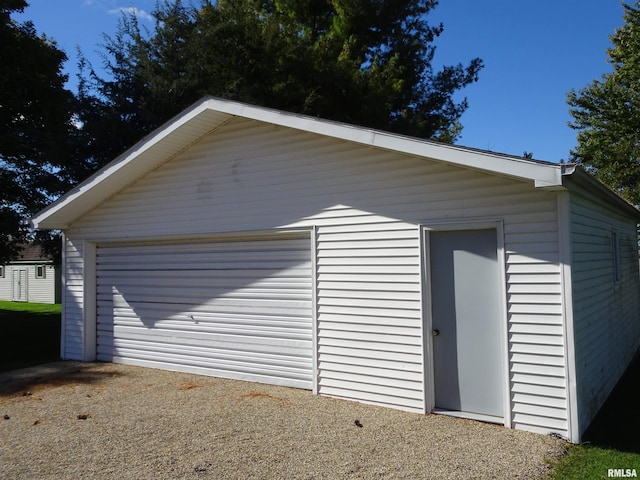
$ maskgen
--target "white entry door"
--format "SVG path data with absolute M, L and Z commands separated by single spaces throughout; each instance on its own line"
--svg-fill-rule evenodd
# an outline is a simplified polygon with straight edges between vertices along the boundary
M 12 286 L 12 300 L 26 302 L 28 298 L 28 278 L 26 269 L 17 269 L 13 271 Z
M 429 259 L 431 290 L 432 332 L 435 409 L 439 410 L 502 418 L 504 414 L 503 395 L 504 376 L 501 319 L 501 282 L 497 256 L 497 229 L 474 230 L 435 231 L 429 232 Z

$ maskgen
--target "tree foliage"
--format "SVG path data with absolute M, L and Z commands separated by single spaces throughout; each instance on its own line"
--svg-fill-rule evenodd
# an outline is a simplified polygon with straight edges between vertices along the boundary
M 578 143 L 572 154 L 574 160 L 582 164 L 598 178 L 636 206 L 640 204 L 640 1 L 632 4 L 624 4 L 624 24 L 610 37 L 613 46 L 606 51 L 613 69 L 581 90 L 568 92 L 568 102 L 573 120 L 570 126 L 578 131 L 577 139 Z
M 61 73 L 66 56 L 51 40 L 37 34 L 34 25 L 30 22 L 19 23 L 10 18 L 13 13 L 22 12 L 27 5 L 24 0 L 0 0 L 0 104 L 0 263 L 5 263 L 16 254 L 29 233 L 25 228 L 23 220 L 45 206 L 56 196 L 64 192 L 69 186 L 59 174 L 68 162 L 68 140 L 71 130 L 71 110 L 74 96 L 64 88 L 66 77 Z
M 209 95 L 426 138 L 454 142 L 461 130 L 459 119 L 467 107 L 467 100 L 454 101 L 453 94 L 476 80 L 483 63 L 477 58 L 466 65 L 458 64 L 435 71 L 432 65 L 435 51 L 434 41 L 443 31 L 442 25 L 430 26 L 425 19 L 438 2 L 430 0 L 235 0 L 202 1 L 197 7 L 185 6 L 180 0 L 158 4 L 154 14 L 156 21 L 153 31 L 144 32 L 134 16 L 125 17 L 115 35 L 107 38 L 104 46 L 106 78 L 101 78 L 88 66 L 83 73 L 79 97 L 83 106 L 80 114 L 92 164 L 100 165 L 133 144 L 137 139 L 203 96 Z

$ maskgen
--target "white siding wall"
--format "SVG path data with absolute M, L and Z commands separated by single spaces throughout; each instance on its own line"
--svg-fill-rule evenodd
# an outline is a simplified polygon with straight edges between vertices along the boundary
M 55 303 L 56 281 L 56 269 L 53 265 L 45 264 L 37 264 L 45 266 L 45 278 L 36 278 L 36 264 L 24 264 L 12 264 L 4 266 L 4 277 L 0 277 L 0 300 L 14 300 L 13 293 L 13 272 L 17 270 L 26 270 L 27 280 L 26 290 L 26 294 L 21 301 L 52 304 Z
M 56 273 L 56 268 L 52 265 L 45 265 L 45 278 L 37 278 L 36 273 L 36 264 L 29 267 L 29 293 L 28 297 L 30 302 L 43 303 L 51 304 L 55 303 Z
M 11 284 L 12 280 L 12 276 L 9 272 L 9 266 L 4 266 L 4 275 L 0 275 L 0 300 L 11 300 L 12 294 L 12 286 Z
M 376 223 L 345 226 L 326 226 L 318 229 L 317 261 L 318 285 L 318 338 L 320 379 L 319 393 L 356 399 L 421 411 L 424 407 L 420 291 L 419 228 L 402 222 L 385 224 Z
M 567 436 L 567 425 L 566 388 L 561 288 L 561 279 L 558 265 L 559 259 L 557 223 L 557 214 L 552 203 L 537 203 L 538 211 L 505 216 L 505 238 L 507 285 L 508 319 L 511 396 L 514 426 L 542 433 L 552 431 Z M 555 201 L 555 197 L 549 195 L 551 201 Z
M 609 395 L 640 345 L 640 305 L 638 299 L 639 292 L 637 235 L 635 221 L 582 196 L 573 194 L 571 205 L 571 236 L 573 256 L 572 261 L 575 348 L 578 389 L 578 406 L 580 430 L 584 431 Z M 615 230 L 619 241 L 620 278 L 617 282 L 614 277 L 614 255 L 613 234 Z
M 535 190 L 532 185 L 432 162 L 246 120 L 237 119 L 143 178 L 76 223 L 68 232 L 67 257 L 70 269 L 66 298 L 70 327 L 66 334 L 66 355 L 77 355 L 81 347 L 80 329 L 82 292 L 79 282 L 82 240 L 148 239 L 160 236 L 196 236 L 227 232 L 317 226 L 317 316 L 319 392 L 421 412 L 425 408 L 421 293 L 420 224 L 447 219 L 502 219 L 504 223 L 508 301 L 510 378 L 513 425 L 519 428 L 567 434 L 556 197 L 554 193 Z

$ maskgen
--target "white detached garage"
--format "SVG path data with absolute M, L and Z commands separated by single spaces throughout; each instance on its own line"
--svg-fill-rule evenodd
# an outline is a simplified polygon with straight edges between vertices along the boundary
M 163 126 L 32 219 L 34 227 L 62 229 L 65 236 L 62 358 L 111 361 L 312 389 L 316 393 L 425 413 L 436 412 L 497 422 L 512 428 L 559 434 L 577 443 L 640 346 L 640 293 L 636 227 L 640 213 L 575 166 L 554 164 L 446 145 L 207 97 Z

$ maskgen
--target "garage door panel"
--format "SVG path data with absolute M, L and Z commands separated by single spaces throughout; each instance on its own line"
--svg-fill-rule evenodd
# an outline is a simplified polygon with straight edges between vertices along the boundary
M 149 289 L 153 289 L 154 293 L 162 290 L 186 292 L 191 296 L 200 296 L 206 300 L 223 296 L 230 296 L 253 295 L 263 293 L 266 298 L 269 294 L 280 295 L 290 294 L 295 295 L 303 294 L 306 298 L 310 298 L 311 280 L 307 264 L 305 272 L 297 277 L 287 276 L 283 272 L 265 271 L 252 271 L 250 276 L 245 274 L 241 276 L 237 275 L 238 271 L 223 271 L 173 272 L 169 273 L 165 271 L 143 272 L 132 270 L 113 271 L 110 275 L 106 275 L 101 271 L 98 275 L 98 295 L 110 295 L 116 292 L 129 293 L 136 290 L 144 290 L 148 293 Z M 123 276 L 124 271 L 128 274 Z
M 286 340 L 298 340 L 311 341 L 308 326 L 288 325 L 261 325 L 242 327 L 238 325 L 218 323 L 191 325 L 185 325 L 178 321 L 160 321 L 152 328 L 142 328 L 134 320 L 126 321 L 120 321 L 112 328 L 105 328 L 101 330 L 107 335 L 112 332 L 112 336 L 133 335 L 137 334 L 150 339 L 156 331 L 169 332 L 175 336 L 198 338 L 206 336 L 239 335 L 247 337 L 253 336 L 270 338 L 278 342 L 278 346 L 273 348 L 280 348 Z
M 247 315 L 239 316 L 233 313 L 201 313 L 194 312 L 198 320 L 192 324 L 206 326 L 207 324 L 220 325 L 234 325 L 242 327 L 249 325 L 255 326 L 276 327 L 290 329 L 301 329 L 311 338 L 311 320 L 305 316 L 283 315 Z M 116 316 L 118 320 L 118 325 L 129 324 L 139 326 L 144 326 L 137 314 L 130 309 L 117 309 L 111 310 L 105 307 L 101 307 L 97 313 L 104 318 Z M 186 327 L 185 319 L 189 317 L 189 314 L 166 316 L 163 309 L 154 309 L 154 306 L 150 306 L 146 314 L 155 320 L 152 324 L 161 323 L 167 325 L 171 323 Z
M 310 286 L 310 278 L 307 268 L 291 268 L 284 270 L 272 269 L 259 271 L 259 275 L 253 272 L 249 273 L 242 270 L 224 270 L 224 276 L 212 276 L 211 270 L 202 269 L 178 270 L 172 270 L 167 275 L 168 270 L 164 269 L 148 270 L 142 270 L 132 265 L 127 265 L 127 268 L 108 270 L 101 269 L 99 273 L 100 278 L 111 281 L 116 280 L 134 282 L 136 277 L 122 278 L 120 271 L 133 271 L 139 279 L 153 279 L 155 283 L 160 285 L 176 281 L 187 284 L 198 286 L 206 282 L 211 286 L 233 286 L 239 288 L 247 286 L 256 286 L 254 287 L 288 284 L 295 287 L 299 285 L 304 286 Z
M 257 257 L 256 251 L 250 254 L 239 252 L 233 255 L 227 253 L 217 252 L 200 253 L 196 254 L 188 252 L 173 251 L 162 258 L 162 263 L 158 264 L 159 254 L 150 254 L 146 253 L 123 255 L 117 258 L 107 258 L 102 263 L 105 271 L 114 270 L 133 270 L 132 263 L 136 266 L 136 270 L 162 271 L 181 270 L 186 266 L 196 270 L 235 270 L 248 268 L 262 270 L 280 270 L 288 268 L 294 270 L 299 269 L 299 262 L 304 261 L 304 257 L 298 252 L 291 252 L 287 259 L 277 258 L 283 252 L 269 252 Z
M 126 340 L 116 340 L 103 346 L 110 348 L 106 351 L 99 351 L 99 360 L 106 361 L 113 361 L 131 359 L 142 358 L 153 359 L 157 362 L 158 356 L 162 356 L 163 364 L 176 362 L 177 358 L 186 364 L 187 360 L 194 364 L 213 368 L 229 370 L 232 364 L 236 369 L 240 366 L 245 366 L 253 372 L 265 372 L 271 376 L 278 372 L 284 377 L 294 377 L 298 379 L 311 379 L 311 373 L 308 367 L 308 358 L 300 356 L 300 348 L 295 347 L 282 349 L 277 355 L 270 351 L 270 346 L 263 343 L 256 344 L 251 352 L 247 352 L 245 343 L 234 343 L 231 339 L 199 345 L 188 344 L 188 350 L 183 344 L 177 343 L 173 337 L 153 337 L 147 338 L 133 338 Z M 311 343 L 299 347 L 311 348 Z
M 111 344 L 116 349 L 113 353 L 117 355 L 122 353 L 117 351 L 122 339 L 144 343 L 156 343 L 172 345 L 184 352 L 191 354 L 196 347 L 242 352 L 248 356 L 257 353 L 270 354 L 276 357 L 283 355 L 294 355 L 301 359 L 310 359 L 311 355 L 307 355 L 312 343 L 303 339 L 263 336 L 237 335 L 226 333 L 219 333 L 215 335 L 204 335 L 180 331 L 173 332 L 170 330 L 142 332 L 132 331 L 122 327 L 116 330 L 111 342 L 105 342 L 104 345 Z M 278 346 L 274 345 L 274 340 L 278 340 Z M 102 351 L 107 355 L 107 351 Z
M 207 282 L 208 298 L 225 296 L 230 297 L 260 296 L 272 298 L 288 296 L 299 298 L 309 299 L 310 282 L 307 280 L 299 283 L 286 282 L 258 285 L 247 285 L 246 281 L 240 280 L 236 283 L 230 282 L 221 283 Z M 156 279 L 153 285 L 147 278 L 139 277 L 136 282 L 128 284 L 118 282 L 120 286 L 125 286 L 128 293 L 137 290 L 148 293 L 151 288 L 153 294 L 162 291 L 179 292 L 192 295 L 193 289 L 203 287 L 203 282 L 196 280 L 186 281 L 174 278 L 168 278 L 163 281 Z M 108 283 L 114 284 L 118 279 L 101 278 L 103 285 L 98 290 L 98 295 L 113 295 L 113 287 L 108 285 Z
M 250 300 L 242 301 L 238 300 L 225 302 L 221 301 L 212 302 L 207 304 L 200 304 L 200 307 L 209 308 L 208 313 L 223 313 L 233 314 L 239 317 L 247 315 L 272 315 L 294 317 L 307 317 L 306 313 L 310 310 L 311 302 Z M 192 313 L 193 303 L 181 303 L 177 297 L 168 297 L 165 302 L 142 302 L 133 297 L 130 301 L 113 302 L 115 308 L 120 307 L 134 313 L 145 324 L 152 323 L 154 318 L 152 306 L 162 306 L 161 319 L 173 316 L 179 316 L 189 321 L 199 321 L 199 313 Z
M 161 244 L 97 246 L 98 359 L 188 371 L 237 378 L 308 388 L 313 386 L 311 263 L 310 238 L 280 238 L 276 239 L 215 243 Z
M 211 365 L 214 364 L 214 372 L 217 376 L 221 376 L 227 378 L 233 378 L 243 375 L 253 375 L 265 378 L 276 378 L 280 376 L 282 371 L 286 371 L 289 377 L 298 382 L 307 382 L 311 380 L 306 370 L 293 368 L 287 369 L 281 366 L 277 366 L 272 369 L 266 367 L 254 368 L 257 363 L 264 365 L 264 361 L 256 359 L 255 363 L 251 363 L 244 361 L 236 361 L 215 357 L 208 357 L 200 356 L 194 357 L 182 355 L 178 353 L 162 352 L 166 356 L 167 364 L 174 365 L 194 366 L 198 367 L 212 369 Z M 150 351 L 144 352 L 137 349 L 128 352 L 121 358 L 124 360 L 132 359 L 143 360 L 153 362 L 155 357 L 155 353 Z
M 113 328 L 108 327 L 99 329 L 107 335 L 111 334 L 115 338 L 152 338 L 156 336 L 169 336 L 185 341 L 206 343 L 210 343 L 226 337 L 234 337 L 246 339 L 246 344 L 260 342 L 269 343 L 276 352 L 290 342 L 296 340 L 310 342 L 311 338 L 308 332 L 308 328 L 294 328 L 276 327 L 268 328 L 261 326 L 252 326 L 240 327 L 236 325 L 215 324 L 205 325 L 201 324 L 195 325 L 186 325 L 176 322 L 163 321 L 152 328 L 144 328 L 134 322 L 126 323 L 117 322 Z
M 222 286 L 233 285 L 239 287 L 254 285 L 258 287 L 265 284 L 282 283 L 290 283 L 294 285 L 307 285 L 309 281 L 309 273 L 306 267 L 281 269 L 247 269 L 243 270 L 219 269 L 225 275 L 211 275 L 211 271 L 217 269 L 203 269 L 195 268 L 186 270 L 182 269 L 169 270 L 165 268 L 160 268 L 144 270 L 134 265 L 130 264 L 119 269 L 107 270 L 101 269 L 100 276 L 105 279 L 113 280 L 113 279 L 134 281 L 136 277 L 143 279 L 152 279 L 158 284 L 165 284 L 169 281 L 175 280 L 196 286 L 206 284 L 212 286 Z M 136 274 L 128 279 L 123 279 L 119 272 L 129 271 Z
M 253 238 L 248 237 L 230 238 L 226 240 L 220 239 L 214 239 L 210 241 L 205 239 L 197 239 L 177 243 L 168 241 L 145 244 L 145 252 L 149 255 L 162 255 L 175 253 L 177 244 L 179 248 L 184 247 L 194 254 L 205 252 L 228 252 L 233 254 L 240 252 L 247 254 L 255 252 L 260 259 L 271 252 L 286 252 L 288 259 L 297 254 L 303 259 L 307 253 L 309 236 L 306 232 L 287 234 L 277 234 L 270 237 Z M 120 244 L 114 243 L 109 245 L 109 249 L 118 257 L 135 257 L 137 253 L 131 251 L 131 243 L 125 242 Z M 281 243 L 284 239 L 287 243 L 286 245 Z
M 208 289 L 206 293 L 212 297 L 207 298 L 201 293 L 194 292 L 192 288 L 186 287 L 164 287 L 135 285 L 122 290 L 127 293 L 122 294 L 106 292 L 104 288 L 98 294 L 98 299 L 109 301 L 108 297 L 113 296 L 115 301 L 120 301 L 131 305 L 135 302 L 142 303 L 156 303 L 169 304 L 173 303 L 195 305 L 201 304 L 213 308 L 219 306 L 223 308 L 238 305 L 246 305 L 248 299 L 252 304 L 268 306 L 273 303 L 286 304 L 291 308 L 298 307 L 308 309 L 310 305 L 311 299 L 307 292 L 300 292 L 261 290 L 254 291 L 248 290 L 230 292 L 226 290 Z
M 162 368 L 169 370 L 241 380 L 245 380 L 284 386 L 297 388 L 308 389 L 309 382 L 312 381 L 310 375 L 301 378 L 291 375 L 286 378 L 279 374 L 270 375 L 269 371 L 251 369 L 243 365 L 238 365 L 237 368 L 225 368 L 211 367 L 212 362 L 208 360 L 202 361 L 198 359 L 175 357 L 171 357 L 165 363 Z M 158 368 L 157 363 L 153 354 L 147 356 L 114 358 L 113 362 L 154 368 Z
M 244 362 L 250 364 L 256 363 L 265 364 L 265 368 L 275 367 L 279 365 L 295 370 L 302 376 L 308 374 L 305 361 L 300 356 L 284 354 L 274 355 L 267 352 L 247 352 L 243 350 L 235 350 L 227 348 L 213 348 L 209 346 L 194 346 L 186 351 L 179 345 L 169 342 L 165 342 L 128 339 L 130 340 L 117 340 L 113 345 L 118 349 L 117 353 L 124 356 L 144 355 L 155 355 L 164 353 L 184 357 L 192 357 L 196 359 L 223 359 L 230 362 L 239 363 Z
M 312 381 L 312 376 L 304 364 L 297 365 L 276 365 L 270 367 L 264 358 L 258 357 L 244 358 L 239 356 L 235 360 L 227 355 L 217 356 L 208 352 L 197 352 L 197 355 L 185 355 L 179 350 L 163 349 L 161 344 L 153 344 L 153 349 L 143 349 L 138 345 L 133 345 L 131 349 L 121 348 L 122 356 L 113 356 L 112 362 L 148 366 L 157 368 L 157 352 L 161 353 L 165 359 L 163 368 L 171 370 L 192 372 L 228 378 L 243 379 L 296 387 L 301 388 L 307 388 L 308 383 Z M 259 369 L 255 365 L 260 365 Z

